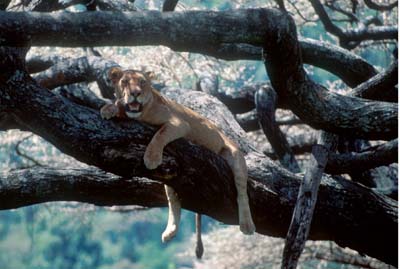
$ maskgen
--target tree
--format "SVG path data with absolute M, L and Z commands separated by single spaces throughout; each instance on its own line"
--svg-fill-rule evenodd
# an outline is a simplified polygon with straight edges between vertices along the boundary
M 310 212 L 305 222 L 297 223 L 294 218 L 291 227 L 296 230 L 296 224 L 311 222 L 309 239 L 330 240 L 393 265 L 397 263 L 397 218 L 397 203 L 386 194 L 377 193 L 368 182 L 382 180 L 370 171 L 397 162 L 397 58 L 386 71 L 380 73 L 370 64 L 349 50 L 371 42 L 396 42 L 397 26 L 380 25 L 376 22 L 356 20 L 358 5 L 354 3 L 349 12 L 340 1 L 329 1 L 324 6 L 318 1 L 309 1 L 325 30 L 337 37 L 341 47 L 314 40 L 298 39 L 295 21 L 280 2 L 280 9 L 243 9 L 224 11 L 190 11 L 180 12 L 136 11 L 129 1 L 116 1 L 112 5 L 100 0 L 94 1 L 44 1 L 4 2 L 9 10 L 22 7 L 31 11 L 19 13 L 0 11 L 0 69 L 0 130 L 19 129 L 29 131 L 45 139 L 64 153 L 93 167 L 59 169 L 44 167 L 34 167 L 1 173 L 1 209 L 9 209 L 46 201 L 64 200 L 88 202 L 98 205 L 133 204 L 154 207 L 166 205 L 161 183 L 169 184 L 178 192 L 184 208 L 210 216 L 225 223 L 237 223 L 235 192 L 231 172 L 223 159 L 207 150 L 181 139 L 170 144 L 166 149 L 162 165 L 154 171 L 145 170 L 142 159 L 145 148 L 156 129 L 141 123 L 121 120 L 103 121 L 97 111 L 106 102 L 93 93 L 85 84 L 75 85 L 79 82 L 96 82 L 102 98 L 113 99 L 113 91 L 106 75 L 109 68 L 121 64 L 104 58 L 91 46 L 118 46 L 164 45 L 175 51 L 194 52 L 223 59 L 257 59 L 265 65 L 270 81 L 266 83 L 254 84 L 233 92 L 219 88 L 216 77 L 197 74 L 189 59 L 176 52 L 177 57 L 189 67 L 197 78 L 197 92 L 162 86 L 160 92 L 210 118 L 229 136 L 239 144 L 246 157 L 249 173 L 249 196 L 258 233 L 282 237 L 286 236 L 301 183 L 300 198 L 305 199 L 305 206 L 296 205 L 300 212 Z M 298 174 L 300 167 L 294 150 L 279 127 L 275 115 L 276 108 L 285 108 L 296 116 L 295 120 L 321 131 L 319 145 L 313 147 L 315 162 L 310 161 L 305 178 Z M 280 166 L 255 148 L 232 114 L 252 111 L 249 115 L 242 116 L 241 124 L 258 121 L 272 147 L 271 156 L 279 160 Z M 334 74 L 352 90 L 345 94 L 335 92 L 314 81 L 303 68 L 304 63 L 322 68 Z M 42 55 L 25 56 L 31 46 L 85 47 L 88 55 L 78 58 Z M 325 7 L 342 14 L 350 25 L 357 21 L 358 28 L 344 30 L 333 24 Z M 87 4 L 87 13 L 36 13 L 32 11 L 47 12 L 78 4 Z M 304 232 L 302 240 L 296 239 L 287 247 L 299 245 L 298 249 L 286 253 L 300 252 L 309 232 Z M 165 1 L 165 10 L 173 10 L 178 1 Z M 164 67 L 177 77 L 170 62 L 164 61 Z M 287 269 L 296 266 L 296 257 L 293 262 L 288 259 Z M 127 13 L 107 12 L 103 10 L 132 10 Z M 307 190 L 307 177 L 314 187 Z M 349 174 L 353 182 L 343 178 L 343 174 Z M 371 146 L 370 141 L 387 141 Z M 303 15 L 290 1 L 297 15 Z M 315 203 L 318 194 L 315 210 L 307 204 Z M 383 12 L 394 9 L 385 6 Z

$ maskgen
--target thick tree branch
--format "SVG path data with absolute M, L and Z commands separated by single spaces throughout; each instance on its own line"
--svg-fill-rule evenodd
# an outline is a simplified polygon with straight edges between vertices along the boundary
M 0 28 L 2 45 L 11 44 L 18 38 L 25 36 L 31 36 L 31 46 L 44 46 L 48 45 L 59 46 L 80 47 L 84 46 L 147 45 L 159 44 L 168 46 L 176 50 L 187 50 L 196 49 L 200 52 L 205 52 L 224 43 L 246 43 L 256 45 L 261 45 L 263 36 L 268 27 L 262 23 L 261 19 L 271 13 L 264 9 L 252 9 L 250 10 L 235 10 L 222 12 L 208 11 L 195 11 L 175 12 L 171 13 L 154 11 L 130 12 L 118 14 L 114 12 L 58 13 L 16 13 L 0 12 Z M 218 19 L 219 23 L 215 23 Z
M 0 83 L 0 97 L 1 109 L 8 109 L 17 119 L 19 123 L 52 143 L 62 151 L 82 161 L 99 167 L 104 170 L 126 177 L 137 176 L 146 177 L 169 184 L 177 191 L 185 208 L 207 215 L 227 223 L 237 223 L 235 190 L 230 169 L 222 158 L 198 146 L 192 145 L 181 139 L 166 147 L 163 164 L 157 169 L 151 172 L 145 168 L 142 160 L 145 148 L 154 133 L 154 129 L 135 122 L 103 121 L 97 111 L 73 104 L 40 87 L 21 71 L 16 71 L 10 78 Z M 392 233 L 397 230 L 397 205 L 392 201 L 351 182 L 341 181 L 337 183 L 324 176 L 319 195 L 320 200 L 316 207 L 315 216 L 310 235 L 311 239 L 329 239 L 385 261 L 394 264 L 397 258 L 397 240 Z M 300 178 L 277 166 L 262 154 L 256 153 L 244 138 L 244 133 L 218 101 L 199 92 L 182 92 L 177 92 L 178 100 L 211 118 L 233 139 L 237 141 L 246 155 L 250 178 L 249 189 L 250 200 L 255 222 L 259 233 L 281 236 L 285 235 L 297 194 Z M 132 195 L 118 195 L 114 192 L 114 205 L 120 200 L 133 199 Z M 93 195 L 92 189 L 86 184 L 82 191 Z M 117 189 L 124 192 L 125 186 Z M 55 200 L 55 195 L 49 200 Z M 376 232 L 370 234 L 371 229 Z M 98 198 L 94 197 L 93 202 Z
M 257 114 L 255 110 L 251 110 L 251 111 L 244 113 L 235 115 L 237 120 L 239 124 L 246 132 L 253 131 L 260 129 L 260 126 L 259 126 Z M 285 125 L 291 125 L 304 124 L 301 120 L 296 117 L 284 117 L 286 118 L 282 118 L 276 119 L 276 124 L 280 126 Z
M 101 93 L 104 98 L 115 99 L 113 86 L 107 77 L 108 71 L 111 67 L 118 66 L 118 64 L 112 61 L 104 59 L 100 57 L 92 56 L 87 57 L 82 57 L 75 59 L 68 58 L 58 59 L 56 58 L 58 61 L 48 69 L 33 76 L 40 85 L 49 89 L 53 89 L 60 86 L 67 85 L 75 83 L 96 81 L 99 87 Z M 37 69 L 46 66 L 50 63 L 50 59 L 46 62 L 46 57 L 41 65 L 40 61 L 36 58 L 32 58 L 28 63 L 28 70 Z
M 334 74 L 343 80 L 348 85 L 352 87 L 356 86 L 376 74 L 374 67 L 358 56 L 340 47 L 321 41 L 304 38 L 299 40 L 300 41 L 303 58 L 304 63 L 316 66 L 326 70 Z M 215 57 L 227 60 L 249 59 L 250 60 L 261 60 L 262 48 L 253 45 L 245 44 L 223 44 L 214 51 L 203 52 Z
M 93 168 L 83 169 L 81 168 L 57 169 L 41 167 L 42 168 L 32 168 L 0 173 L 0 199 L 1 209 L 11 209 L 38 203 L 53 201 L 76 201 L 85 202 L 101 206 L 110 206 L 115 204 L 122 205 L 140 205 L 148 207 L 158 207 L 167 205 L 163 184 L 144 178 L 135 177 L 133 178 L 124 178 Z
M 356 87 L 348 95 L 356 96 L 368 99 L 385 101 L 394 102 L 398 102 L 398 89 L 394 87 L 398 84 L 398 64 L 396 60 L 388 69 Z
M 10 4 L 8 9 L 14 11 L 28 11 L 26 10 L 41 12 L 49 12 L 53 11 L 62 10 L 74 5 L 80 4 L 88 6 L 92 4 L 93 0 L 25 0 L 23 1 L 13 0 Z M 100 10 L 113 11 L 135 11 L 136 9 L 132 3 L 128 1 L 122 0 L 105 1 L 103 0 L 96 0 L 96 5 Z
M 261 48 L 266 28 L 263 18 L 271 15 L 266 10 L 258 9 L 256 10 L 240 10 L 233 12 L 212 12 L 208 11 L 176 12 L 169 14 L 154 11 L 150 12 L 120 13 L 120 17 L 107 12 L 73 13 L 54 14 L 16 13 L 0 13 L 0 36 L 3 44 L 14 44 L 21 38 L 31 36 L 31 46 L 44 46 L 49 45 L 74 47 L 117 45 L 153 45 L 160 44 L 169 46 L 172 50 L 197 52 L 228 60 L 245 59 L 261 60 Z M 376 74 L 375 69 L 361 58 L 336 46 L 314 40 L 304 39 L 301 44 L 304 62 L 323 68 L 335 74 L 344 80 L 348 85 L 353 87 L 366 80 Z M 193 32 L 189 29 L 198 29 Z M 68 24 L 63 23 L 68 20 Z M 121 31 L 125 35 L 120 35 Z
M 381 11 L 393 10 L 392 9 L 398 6 L 398 1 L 395 1 L 391 3 L 383 4 L 384 3 L 380 4 L 376 3 L 372 0 L 364 0 L 364 2 L 368 8 L 376 10 Z
M 362 152 L 342 154 L 330 154 L 328 163 L 326 169 L 327 173 L 334 174 L 339 174 L 352 173 L 363 172 L 369 169 L 381 166 L 388 165 L 392 163 L 398 162 L 398 140 L 396 139 L 391 141 L 384 144 L 366 149 Z
M 301 119 L 306 123 L 317 129 L 322 129 L 336 134 L 356 137 L 368 139 L 392 139 L 397 137 L 397 130 L 398 126 L 397 117 L 398 113 L 396 104 L 381 102 L 373 102 L 358 98 L 339 95 L 328 91 L 327 89 L 313 82 L 308 76 L 304 70 L 302 65 L 301 54 L 296 34 L 296 28 L 292 18 L 288 16 L 283 15 L 276 19 L 274 24 L 270 24 L 271 28 L 268 33 L 264 47 L 265 51 L 265 63 L 273 88 L 277 91 L 279 99 L 286 100 L 289 108 Z M 285 63 L 292 63 L 289 66 Z
M 26 65 L 27 71 L 31 74 L 32 74 L 44 71 L 59 62 L 63 62 L 68 60 L 68 58 L 57 55 L 41 55 L 39 56 L 33 56 L 26 59 Z

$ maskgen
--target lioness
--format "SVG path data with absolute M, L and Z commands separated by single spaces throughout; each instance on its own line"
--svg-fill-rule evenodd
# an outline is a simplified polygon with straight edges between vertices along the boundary
M 173 140 L 183 137 L 197 144 L 202 145 L 223 157 L 232 169 L 237 190 L 237 195 L 240 229 L 244 234 L 252 234 L 255 230 L 249 206 L 247 191 L 247 169 L 244 157 L 236 144 L 229 139 L 210 121 L 192 110 L 164 97 L 151 86 L 152 73 L 148 72 L 144 73 L 136 70 L 123 70 L 118 67 L 112 67 L 109 72 L 109 77 L 115 88 L 117 100 L 114 104 L 107 104 L 101 108 L 101 116 L 106 119 L 114 117 L 129 117 L 152 125 L 161 126 L 147 147 L 144 156 L 144 164 L 149 169 L 155 169 L 161 164 L 164 147 Z M 168 224 L 162 235 L 162 242 L 170 240 L 176 233 L 179 225 L 181 204 L 175 191 L 165 184 L 165 189 L 168 200 L 169 208 Z

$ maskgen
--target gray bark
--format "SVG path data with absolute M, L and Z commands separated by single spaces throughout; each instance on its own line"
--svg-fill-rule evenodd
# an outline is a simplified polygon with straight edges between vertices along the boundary
M 364 0 L 364 2 L 369 8 L 380 11 L 385 11 L 393 9 L 397 7 L 398 5 L 398 1 L 394 1 L 391 3 L 377 3 L 372 0 Z
M 15 11 L 26 11 L 49 12 L 53 11 L 62 10 L 74 5 L 81 4 L 89 7 L 93 5 L 93 1 L 89 0 L 27 0 L 21 1 L 17 0 L 13 0 L 8 6 L 8 10 Z M 128 1 L 124 0 L 115 0 L 111 1 L 101 0 L 96 0 L 94 5 L 101 10 L 110 11 L 135 11 L 136 9 L 132 3 Z
M 372 147 L 366 149 L 361 152 L 350 153 L 344 154 L 330 154 L 328 163 L 326 168 L 326 172 L 331 174 L 359 173 L 376 167 L 388 165 L 398 162 L 398 140 L 396 139 L 391 141 L 384 144 L 378 146 Z
M 398 89 L 394 86 L 398 85 L 398 65 L 397 60 L 393 63 L 392 63 L 388 69 L 373 77 L 363 83 L 359 85 L 350 92 L 349 95 L 356 96 L 367 99 L 384 101 L 391 102 L 398 102 Z
M 54 88 L 75 83 L 96 81 L 103 97 L 112 100 L 115 98 L 114 94 L 114 90 L 112 85 L 107 78 L 108 71 L 111 67 L 120 66 L 113 61 L 94 56 L 87 57 L 81 57 L 76 59 L 55 57 L 55 59 L 44 59 L 43 63 L 36 58 L 31 59 L 28 63 L 27 70 L 38 70 L 49 65 L 52 61 L 56 61 L 46 70 L 34 75 L 34 79 L 42 86 L 49 89 L 54 89 Z
M 48 14 L 0 12 L 0 38 L 5 40 L 1 44 L 20 44 L 21 39 L 25 40 L 31 37 L 30 44 L 34 46 L 60 46 L 75 47 L 117 45 L 121 46 L 150 45 L 163 44 L 175 50 L 196 52 L 211 55 L 219 58 L 231 60 L 244 59 L 261 60 L 261 49 L 264 33 L 267 29 L 263 19 L 271 15 L 268 11 L 261 9 L 254 10 L 242 10 L 222 12 L 201 11 L 187 12 L 178 12 L 164 14 L 157 11 L 126 13 L 122 16 L 106 12 L 74 13 Z M 376 72 L 373 67 L 361 58 L 336 46 L 314 40 L 306 39 L 300 41 L 305 63 L 317 66 L 327 70 L 339 76 L 344 82 L 353 87 L 373 76 Z
M 307 168 L 306 173 L 301 184 L 295 208 L 286 238 L 281 267 L 283 269 L 295 269 L 297 266 L 298 260 L 303 250 L 308 237 L 312 220 L 320 183 L 329 154 L 328 149 L 322 145 L 314 145 L 312 151 L 310 161 Z
M 222 158 L 201 147 L 189 143 L 181 139 L 174 142 L 166 147 L 162 165 L 152 172 L 145 168 L 142 160 L 145 148 L 155 131 L 153 128 L 134 121 L 103 121 L 98 112 L 86 107 L 76 105 L 39 86 L 22 71 L 14 71 L 8 80 L 0 80 L 0 112 L 12 114 L 20 125 L 43 137 L 65 153 L 81 161 L 123 177 L 146 177 L 172 186 L 177 192 L 184 208 L 207 215 L 228 224 L 237 224 L 235 189 L 230 169 Z M 392 264 L 397 263 L 397 237 L 393 236 L 397 229 L 397 204 L 390 199 L 375 193 L 354 183 L 340 180 L 335 181 L 324 175 L 320 189 L 320 199 L 316 206 L 315 215 L 310 234 L 310 239 L 333 240 L 343 246 L 347 246 Z M 215 99 L 200 92 L 170 91 L 170 96 L 178 96 L 176 100 L 196 110 L 214 121 L 228 135 L 239 144 L 246 156 L 246 160 L 249 170 L 249 192 L 251 207 L 258 233 L 284 237 L 286 233 L 296 199 L 300 178 L 276 165 L 263 155 L 256 152 L 246 140 L 244 132 L 234 120 L 233 116 Z M 65 200 L 68 194 L 71 200 L 83 200 L 98 204 L 111 204 L 128 203 L 135 196 L 126 193 L 126 182 L 122 180 L 111 181 L 116 184 L 112 191 L 108 188 L 102 188 L 98 181 L 83 180 L 76 186 L 80 190 L 72 193 L 68 191 L 48 192 L 47 200 Z M 19 201 L 14 207 L 20 207 L 23 203 L 44 202 L 45 192 L 38 191 L 42 187 L 46 188 L 46 184 L 35 184 L 30 200 L 26 197 L 18 200 L 18 196 L 8 199 L 8 208 L 12 208 L 12 201 Z M 60 183 L 66 190 L 75 184 L 70 176 Z M 39 195 L 43 195 L 41 200 L 37 200 Z
M 343 135 L 367 139 L 382 139 L 389 140 L 397 137 L 398 122 L 397 117 L 398 113 L 397 108 L 397 104 L 382 102 L 373 102 L 358 98 L 345 96 L 330 92 L 325 88 L 320 85 L 313 82 L 308 76 L 303 68 L 300 48 L 297 40 L 296 27 L 292 18 L 287 15 L 273 18 L 276 19 L 268 25 L 271 26 L 266 37 L 264 46 L 265 54 L 265 64 L 273 87 L 278 94 L 278 98 L 286 101 L 288 107 L 302 120 L 314 128 L 323 130 L 340 135 Z

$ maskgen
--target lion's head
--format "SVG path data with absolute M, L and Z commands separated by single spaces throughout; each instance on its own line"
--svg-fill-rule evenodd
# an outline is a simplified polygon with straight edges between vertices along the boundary
M 151 101 L 152 97 L 152 90 L 151 81 L 154 76 L 154 72 L 143 72 L 135 70 L 123 70 L 118 67 L 112 67 L 109 72 L 109 77 L 114 85 L 116 92 L 117 98 L 121 101 L 124 106 L 126 115 L 131 118 L 136 118 L 140 116 L 143 110 L 144 106 Z

